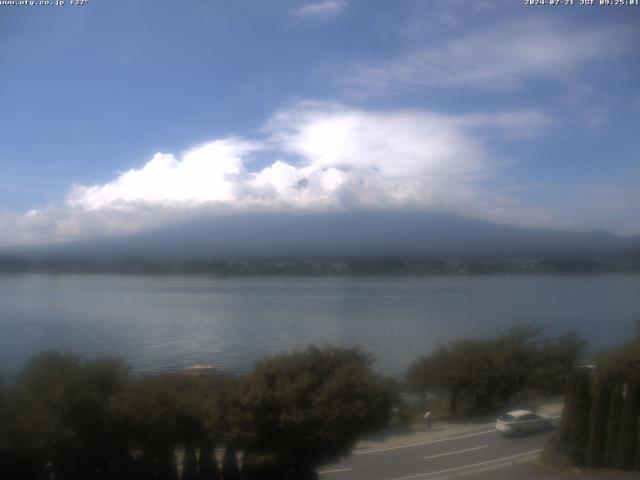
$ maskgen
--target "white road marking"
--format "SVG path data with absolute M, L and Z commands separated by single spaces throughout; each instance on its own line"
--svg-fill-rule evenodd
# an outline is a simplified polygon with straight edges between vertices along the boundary
M 463 466 L 455 467 L 438 471 L 412 475 L 408 476 L 400 477 L 392 479 L 393 480 L 406 480 L 434 475 L 468 469 L 479 466 L 494 463 L 502 462 L 510 459 L 538 453 L 542 451 L 542 449 L 538 449 L 518 454 L 500 458 L 476 463 Z
M 490 430 L 457 436 L 434 440 L 403 445 L 397 446 L 364 451 L 358 452 L 353 452 L 352 455 L 361 455 L 381 452 L 399 449 L 432 444 L 472 437 L 489 433 L 494 433 L 497 431 L 494 429 Z
M 445 453 L 428 456 L 425 456 L 424 459 L 430 459 L 435 458 L 463 453 L 482 449 L 487 448 L 488 448 L 488 445 L 483 445 L 485 446 L 481 446 L 467 449 L 454 451 Z
M 342 472 L 351 471 L 351 468 L 339 468 L 337 469 L 336 469 L 320 471 L 317 472 L 319 475 L 326 474 Z

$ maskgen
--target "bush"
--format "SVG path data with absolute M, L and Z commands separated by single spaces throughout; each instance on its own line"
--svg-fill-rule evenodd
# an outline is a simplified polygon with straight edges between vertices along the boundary
M 386 425 L 390 417 L 391 395 L 384 380 L 370 370 L 370 358 L 357 349 L 321 348 L 311 347 L 304 351 L 274 356 L 257 363 L 252 374 L 245 381 L 238 396 L 245 414 L 244 425 L 243 446 L 254 455 L 274 455 L 288 471 L 303 472 L 349 453 L 361 434 Z
M 7 394 L 6 405 L 8 421 L 5 427 L 12 459 L 20 464 L 28 463 L 30 474 L 12 475 L 6 478 L 33 478 L 54 473 L 56 477 L 65 479 L 122 476 L 130 468 L 131 456 L 126 447 L 125 433 L 115 419 L 114 401 L 124 390 L 128 373 L 122 363 L 109 359 L 83 361 L 72 355 L 47 352 L 32 357 L 19 375 L 15 384 Z M 10 468 L 23 468 L 10 461 L 0 467 L 5 469 L 8 464 L 15 464 Z

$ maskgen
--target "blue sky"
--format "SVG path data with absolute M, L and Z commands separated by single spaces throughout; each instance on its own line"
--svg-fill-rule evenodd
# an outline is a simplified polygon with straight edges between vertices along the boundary
M 373 0 L 205 1 L 90 0 L 86 6 L 0 6 L 0 244 L 37 243 L 129 233 L 197 216 L 252 212 L 323 211 L 358 209 L 419 209 L 443 211 L 510 224 L 578 230 L 604 229 L 627 235 L 640 233 L 640 7 L 636 6 L 542 6 L 525 6 L 523 1 L 377 1 Z

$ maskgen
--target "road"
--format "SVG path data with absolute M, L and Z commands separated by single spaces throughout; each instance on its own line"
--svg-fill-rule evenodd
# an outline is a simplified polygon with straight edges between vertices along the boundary
M 548 432 L 533 434 L 516 438 L 505 438 L 492 429 L 408 445 L 383 448 L 357 452 L 337 463 L 326 465 L 318 470 L 320 480 L 411 480 L 415 479 L 442 480 L 465 478 L 476 480 L 514 478 L 521 480 L 556 479 L 554 475 L 541 470 L 533 464 L 550 435 Z

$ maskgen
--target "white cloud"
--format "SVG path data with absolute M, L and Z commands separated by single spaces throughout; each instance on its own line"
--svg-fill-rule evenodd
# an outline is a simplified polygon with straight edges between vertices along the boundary
M 251 152 L 259 149 L 259 145 L 236 138 L 228 138 L 211 142 L 186 152 L 181 160 L 170 154 L 157 153 L 143 168 L 130 170 L 121 174 L 116 180 L 105 185 L 87 187 L 75 186 L 68 199 L 69 205 L 92 209 L 100 208 L 120 203 L 140 201 L 170 204 L 200 204 L 206 202 L 228 201 L 233 198 L 233 187 L 240 177 L 246 173 L 242 157 Z
M 292 14 L 295 18 L 302 19 L 312 19 L 327 20 L 335 17 L 339 15 L 347 8 L 348 4 L 345 0 L 326 0 L 319 2 L 306 4 L 294 10 Z
M 373 111 L 354 109 L 338 105 L 306 102 L 281 110 L 265 125 L 266 141 L 258 142 L 235 137 L 219 139 L 191 149 L 179 156 L 159 152 L 140 168 L 120 173 L 114 180 L 102 185 L 74 186 L 63 205 L 35 210 L 24 216 L 6 215 L 0 219 L 3 230 L 13 232 L 14 238 L 4 237 L 3 243 L 25 243 L 67 240 L 102 235 L 115 235 L 143 230 L 198 216 L 248 212 L 331 211 L 359 208 L 374 209 L 417 208 L 442 210 L 499 221 L 536 223 L 542 221 L 531 213 L 525 216 L 513 200 L 483 191 L 482 182 L 501 166 L 499 159 L 493 158 L 481 138 L 480 129 L 498 129 L 503 132 L 520 131 L 524 125 L 539 129 L 547 118 L 538 112 L 517 112 L 494 114 L 451 116 L 417 110 Z M 259 168 L 251 156 L 256 154 L 271 160 Z
M 633 29 L 606 27 L 586 29 L 572 28 L 558 22 L 535 18 L 509 22 L 470 32 L 462 36 L 437 41 L 432 39 L 420 43 L 392 58 L 358 62 L 335 74 L 336 80 L 353 89 L 355 93 L 386 93 L 399 89 L 429 87 L 448 88 L 471 88 L 494 89 L 519 87 L 529 78 L 563 78 L 579 70 L 585 63 L 628 51 L 637 35 Z

